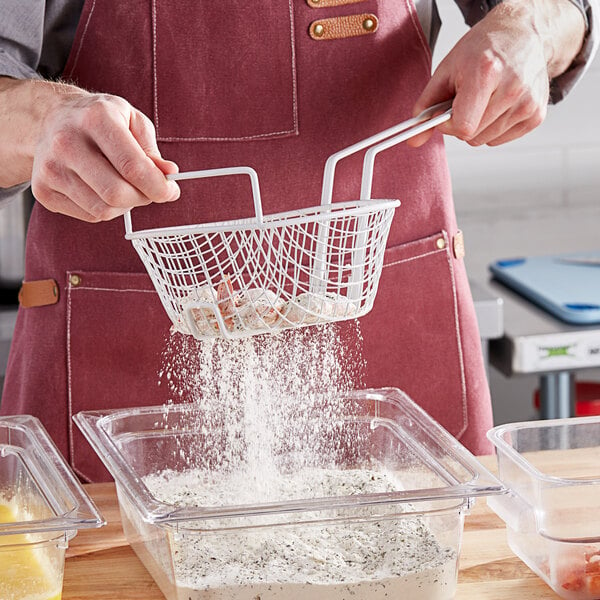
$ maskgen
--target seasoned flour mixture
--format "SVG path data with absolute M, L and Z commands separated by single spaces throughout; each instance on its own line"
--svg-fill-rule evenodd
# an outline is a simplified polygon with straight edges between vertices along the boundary
M 182 597 L 197 600 L 237 599 L 286 600 L 321 597 L 317 591 L 321 587 L 329 600 L 357 597 L 370 599 L 385 598 L 434 600 L 452 598 L 454 592 L 456 556 L 452 549 L 441 547 L 420 516 L 399 517 L 397 513 L 410 508 L 401 506 L 393 513 L 374 520 L 365 506 L 364 517 L 346 521 L 282 525 L 293 520 L 293 515 L 286 514 L 268 518 L 269 526 L 248 528 L 248 519 L 228 519 L 226 531 L 179 533 L 174 536 L 174 565 L 178 586 L 186 589 Z M 385 473 L 366 469 L 346 470 L 308 468 L 271 481 L 268 489 L 272 500 L 329 497 L 388 492 L 398 489 L 398 484 Z M 248 480 L 243 472 L 232 473 L 220 479 L 196 469 L 180 473 L 169 471 L 146 477 L 144 481 L 154 496 L 168 504 L 215 507 L 230 504 L 233 497 L 242 505 L 248 501 Z M 223 527 L 225 522 L 217 522 L 214 527 Z

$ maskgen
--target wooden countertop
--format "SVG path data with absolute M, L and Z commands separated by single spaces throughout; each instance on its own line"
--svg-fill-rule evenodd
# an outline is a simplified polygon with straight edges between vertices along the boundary
M 82 531 L 72 540 L 68 550 L 65 568 L 63 600 L 162 600 L 164 596 L 126 541 L 121 526 L 114 484 L 88 484 L 85 488 L 95 501 L 108 524 L 102 529 Z M 552 590 L 512 553 L 507 544 L 504 524 L 487 506 L 485 499 L 478 499 L 465 521 L 463 544 L 460 557 L 460 569 L 455 600 L 505 600 L 512 597 L 521 600 L 555 600 L 559 598 Z M 495 457 L 481 457 L 481 463 L 495 471 Z

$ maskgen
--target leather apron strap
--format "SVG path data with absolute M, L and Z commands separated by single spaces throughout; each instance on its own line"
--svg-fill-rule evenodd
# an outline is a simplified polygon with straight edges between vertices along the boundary
M 38 307 L 51 305 L 57 303 L 59 299 L 59 287 L 57 283 L 54 279 L 44 279 L 46 280 L 27 281 L 23 282 L 18 295 L 19 305 L 24 308 Z

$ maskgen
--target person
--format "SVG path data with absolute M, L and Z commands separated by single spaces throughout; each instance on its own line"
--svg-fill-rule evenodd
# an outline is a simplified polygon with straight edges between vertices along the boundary
M 543 122 L 549 101 L 560 101 L 581 75 L 595 50 L 594 0 L 456 0 L 471 28 L 431 75 L 431 49 L 440 25 L 432 0 L 397 2 L 387 0 L 265 0 L 255 3 L 77 0 L 20 1 L 4 8 L 0 31 L 0 183 L 6 197 L 30 185 L 36 201 L 29 223 L 25 277 L 0 412 L 37 414 L 82 480 L 105 477 L 91 449 L 72 425 L 71 416 L 80 410 L 154 404 L 167 400 L 167 391 L 156 383 L 168 320 L 141 262 L 125 236 L 121 216 L 131 208 L 134 229 L 231 219 L 252 214 L 248 183 L 238 177 L 190 183 L 184 190 L 164 176 L 175 171 L 246 165 L 258 171 L 265 214 L 319 204 L 322 168 L 328 155 L 444 100 L 453 99 L 452 120 L 377 158 L 373 197 L 402 199 L 391 229 L 375 307 L 361 322 L 367 368 L 364 385 L 401 387 L 475 454 L 489 451 L 484 432 L 491 426 L 491 407 L 473 304 L 464 266 L 461 235 L 455 219 L 442 134 L 454 135 L 472 145 L 505 143 L 527 133 Z M 343 160 L 336 177 L 335 201 L 358 197 L 361 156 Z

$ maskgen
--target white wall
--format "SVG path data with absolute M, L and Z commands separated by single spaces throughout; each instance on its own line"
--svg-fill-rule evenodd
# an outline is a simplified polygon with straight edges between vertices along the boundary
M 498 147 L 473 148 L 453 138 L 446 139 L 459 225 L 464 231 L 467 250 L 466 262 L 470 278 L 482 281 L 488 278 L 487 265 L 496 259 L 504 257 L 539 255 L 557 252 L 600 249 L 600 53 L 584 77 L 564 102 L 551 106 L 546 120 L 536 131 L 517 141 Z M 531 395 L 537 384 L 536 378 L 507 379 L 492 369 L 490 378 L 496 423 L 532 418 Z M 453 0 L 439 0 L 438 4 L 444 23 L 434 57 L 434 63 L 438 63 L 452 45 L 467 29 Z M 600 379 L 600 373 L 587 373 L 579 377 Z

